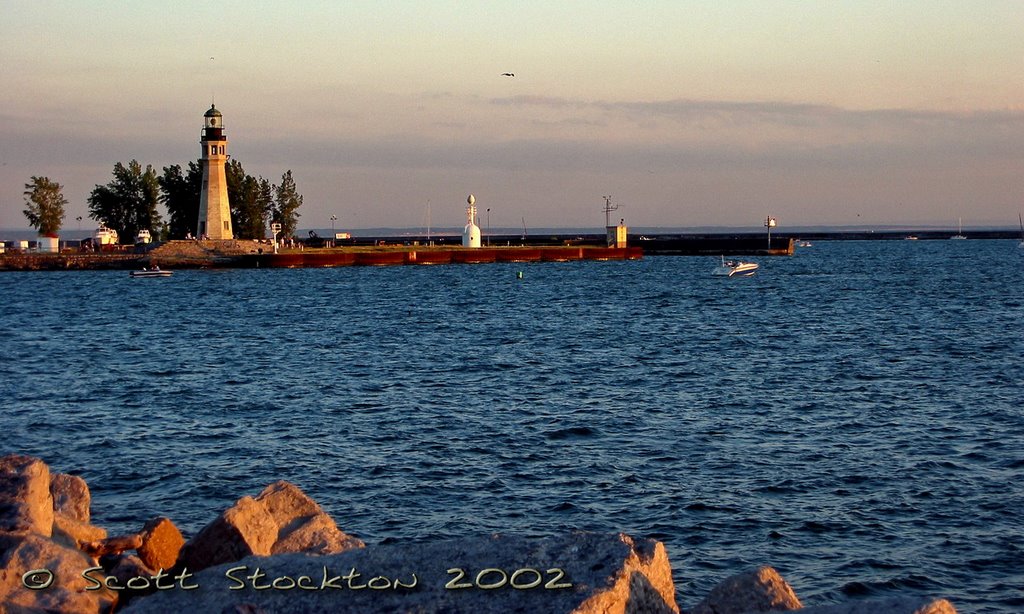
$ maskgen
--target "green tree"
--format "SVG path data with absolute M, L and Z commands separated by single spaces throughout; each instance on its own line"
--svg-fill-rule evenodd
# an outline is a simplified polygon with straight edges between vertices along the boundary
M 40 235 L 53 235 L 60 231 L 65 215 L 65 207 L 68 203 L 62 192 L 62 187 L 59 183 L 53 182 L 47 177 L 32 176 L 30 183 L 25 184 L 25 195 L 26 208 L 23 212 L 28 219 L 30 225 L 37 230 Z
M 236 237 L 243 239 L 253 239 L 264 238 L 267 220 L 272 212 L 273 198 L 270 184 L 261 177 L 257 178 L 247 174 L 241 164 L 235 159 L 230 159 L 226 167 L 226 178 L 233 226 Z
M 198 213 L 202 180 L 202 168 L 197 162 L 188 162 L 188 172 L 184 174 L 181 165 L 174 165 L 163 168 L 163 175 L 158 178 L 158 182 L 161 192 L 160 200 L 167 210 L 169 221 L 167 225 L 169 238 L 178 239 L 184 238 L 191 233 L 194 237 L 197 233 Z
M 238 237 L 244 239 L 257 239 L 265 237 L 267 224 L 274 203 L 273 188 L 267 180 L 261 177 L 257 178 L 246 175 L 236 195 L 236 199 L 232 200 L 235 222 L 235 227 Z
M 140 229 L 146 229 L 156 236 L 161 223 L 161 217 L 157 209 L 160 193 L 158 178 L 151 165 L 147 165 L 144 171 L 135 159 L 126 166 L 119 162 L 115 164 L 113 172 L 114 179 L 106 186 L 96 185 L 88 199 L 91 217 L 117 232 L 121 240 L 133 240 Z
M 290 237 L 294 235 L 300 215 L 297 210 L 302 204 L 303 198 L 298 192 L 290 169 L 282 177 L 281 184 L 275 187 L 275 200 L 272 215 L 272 221 L 280 223 L 282 227 L 280 237 Z

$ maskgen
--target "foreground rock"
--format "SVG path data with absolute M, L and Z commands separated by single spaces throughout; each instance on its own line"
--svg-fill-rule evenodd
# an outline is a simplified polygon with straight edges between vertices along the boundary
M 948 600 L 920 597 L 901 597 L 879 598 L 841 604 L 803 608 L 791 586 L 773 568 L 765 566 L 729 577 L 714 587 L 705 599 L 692 609 L 688 614 L 751 614 L 765 612 L 798 611 L 802 614 L 957 614 L 955 609 Z
M 893 597 L 887 598 L 872 599 L 859 602 L 846 603 L 829 606 L 810 607 L 800 610 L 800 614 L 956 614 L 956 610 L 950 602 L 944 599 L 917 598 L 911 597 Z
M 94 612 L 109 611 L 116 597 L 106 589 L 87 591 L 94 584 L 82 576 L 83 572 L 97 563 L 77 547 L 78 537 L 102 538 L 106 532 L 89 524 L 89 492 L 81 478 L 57 474 L 51 475 L 47 466 L 39 459 L 18 455 L 0 456 L 0 612 Z M 45 590 L 31 590 L 25 584 L 38 586 L 47 583 Z M 43 570 L 38 573 L 28 574 L 34 570 Z
M 91 524 L 89 489 L 82 478 L 51 473 L 45 463 L 35 458 L 10 454 L 0 458 L 0 614 L 21 614 L 49 612 L 96 614 L 121 610 L 132 612 L 405 612 L 438 613 L 538 612 L 590 614 L 679 612 L 667 554 L 662 543 L 615 534 L 578 533 L 544 539 L 498 536 L 365 548 L 361 541 L 342 532 L 328 515 L 296 486 L 275 481 L 255 497 L 243 497 L 187 542 L 168 517 L 153 518 L 137 533 L 108 537 L 106 530 Z M 690 614 L 722 614 L 800 609 L 800 602 L 791 588 L 772 568 L 763 567 L 725 579 Z M 910 597 L 897 597 L 802 609 L 807 614 L 954 614 L 954 607 L 947 601 Z
M 268 486 L 256 497 L 243 497 L 202 530 L 182 548 L 177 567 L 197 571 L 222 563 L 236 561 L 251 555 L 264 556 L 289 553 L 332 554 L 364 546 L 363 542 L 342 532 L 328 515 L 310 498 L 294 485 L 280 480 Z
M 663 545 L 653 540 L 635 540 L 620 534 L 575 533 L 564 537 L 542 539 L 502 536 L 407 545 L 384 545 L 323 556 L 291 554 L 268 557 L 249 557 L 240 561 L 211 567 L 186 580 L 186 585 L 198 588 L 175 588 L 140 599 L 124 611 L 136 614 L 176 611 L 227 612 L 378 612 L 459 613 L 556 612 L 588 614 L 625 612 L 678 613 L 668 557 Z
M 743 614 L 747 612 L 787 611 L 799 609 L 803 606 L 790 586 L 772 567 L 762 567 L 757 569 L 732 576 L 714 587 L 707 597 L 692 610 L 691 614 Z

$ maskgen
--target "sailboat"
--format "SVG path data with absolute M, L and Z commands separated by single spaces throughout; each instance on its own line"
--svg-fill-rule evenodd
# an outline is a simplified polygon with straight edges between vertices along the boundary
M 962 218 L 958 218 L 958 230 L 957 234 L 950 237 L 950 239 L 955 240 L 963 240 L 968 238 L 962 234 Z
M 1019 212 L 1019 219 L 1021 234 L 1021 240 L 1018 245 L 1018 248 L 1024 249 L 1024 220 Z

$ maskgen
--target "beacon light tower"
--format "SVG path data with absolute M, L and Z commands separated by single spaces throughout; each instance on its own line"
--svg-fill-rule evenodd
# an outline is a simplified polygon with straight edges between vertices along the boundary
M 471 193 L 467 199 L 467 223 L 464 229 L 462 240 L 462 247 L 478 248 L 481 247 L 481 234 L 480 229 L 475 222 L 477 209 L 475 205 L 475 198 Z
M 769 255 L 771 250 L 771 229 L 777 226 L 777 219 L 769 215 L 766 218 L 764 225 L 767 229 L 768 245 L 768 249 Z
M 222 113 L 213 106 L 204 114 L 204 126 L 201 138 L 202 155 L 200 162 L 202 169 L 202 188 L 200 192 L 200 199 L 197 228 L 199 239 L 230 240 L 233 236 L 226 178 L 227 148 L 228 142 L 223 132 Z

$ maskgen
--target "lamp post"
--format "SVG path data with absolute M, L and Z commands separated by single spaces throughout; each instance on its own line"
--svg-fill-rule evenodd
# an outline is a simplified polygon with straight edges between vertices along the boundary
M 777 225 L 777 220 L 769 215 L 766 218 L 764 225 L 767 229 L 768 243 L 768 250 L 770 253 L 771 245 L 771 229 Z
M 335 232 L 335 223 L 337 219 L 338 219 L 336 215 L 331 215 L 330 219 L 332 224 L 332 239 L 334 238 Z
M 275 222 L 271 224 L 271 229 L 273 233 L 273 239 L 274 253 L 277 254 L 278 252 L 278 244 L 277 237 L 282 229 L 282 224 Z
M 486 213 L 487 211 L 487 241 L 486 243 L 488 247 L 490 244 L 490 227 L 489 216 L 491 209 L 487 207 Z
M 77 216 L 76 219 L 78 223 L 78 230 L 80 233 L 81 229 L 81 226 L 82 216 Z

